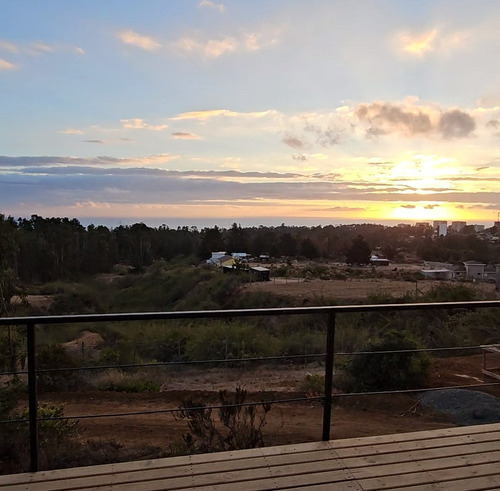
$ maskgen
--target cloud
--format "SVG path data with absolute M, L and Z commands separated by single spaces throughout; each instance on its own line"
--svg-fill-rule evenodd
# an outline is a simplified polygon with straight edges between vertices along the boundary
M 425 206 L 424 205 L 424 209 L 432 210 L 433 209 L 437 207 L 441 207 L 440 206 L 439 204 L 429 204 Z
M 239 43 L 234 37 L 227 36 L 221 39 L 213 39 L 201 41 L 191 37 L 185 37 L 173 43 L 172 46 L 176 52 L 188 54 L 200 55 L 205 58 L 217 58 L 224 54 L 232 53 L 237 50 Z
M 225 8 L 224 4 L 212 2 L 211 0 L 203 0 L 199 2 L 199 7 L 204 7 L 217 10 L 221 13 L 225 13 Z
M 307 157 L 303 154 L 299 154 L 297 155 L 292 155 L 292 158 L 297 161 L 307 161 Z
M 257 112 L 237 112 L 225 109 L 215 109 L 211 110 L 203 110 L 181 113 L 169 119 L 174 121 L 179 120 L 191 120 L 206 121 L 213 118 L 220 117 L 245 118 L 261 118 L 270 115 L 276 114 L 276 111 L 272 110 Z
M 450 139 L 453 138 L 463 138 L 469 136 L 470 133 L 475 130 L 476 124 L 473 118 L 468 114 L 460 110 L 456 109 L 443 113 L 439 121 L 438 130 L 444 138 Z
M 282 142 L 289 146 L 289 147 L 293 148 L 297 150 L 302 150 L 306 149 L 310 147 L 310 144 L 305 140 L 303 140 L 299 137 L 290 135 L 286 135 L 288 136 L 283 137 Z
M 171 135 L 176 139 L 181 139 L 194 140 L 198 140 L 202 139 L 200 136 L 192 133 L 182 132 L 175 132 Z
M 124 128 L 131 129 L 145 129 L 153 131 L 162 131 L 168 127 L 166 124 L 154 125 L 147 123 L 143 119 L 139 118 L 133 118 L 129 119 L 124 119 L 120 120 Z
M 151 37 L 145 36 L 137 33 L 131 30 L 125 30 L 127 31 L 122 31 L 117 34 L 118 39 L 120 39 L 123 43 L 132 45 L 147 51 L 153 51 L 159 49 L 162 45 Z
M 49 53 L 53 53 L 57 51 L 67 51 L 79 54 L 85 54 L 84 50 L 80 47 L 72 45 L 56 44 L 51 44 L 40 41 L 33 42 L 26 44 L 18 44 L 3 40 L 0 40 L 0 51 L 7 51 L 16 54 L 23 54 L 33 56 Z
M 434 107 L 419 106 L 410 101 L 401 104 L 377 101 L 373 103 L 359 104 L 353 112 L 358 119 L 370 126 L 365 130 L 367 137 L 380 136 L 396 132 L 408 137 L 429 136 L 440 136 L 447 139 L 468 137 L 476 128 L 476 124 L 474 118 L 466 112 L 459 109 L 440 110 Z
M 60 130 L 59 132 L 63 134 L 77 135 L 81 135 L 84 134 L 83 130 L 70 128 L 68 128 L 66 129 Z
M 369 104 L 361 104 L 355 108 L 355 114 L 361 121 L 370 123 L 369 133 L 376 135 L 386 134 L 388 131 L 395 130 L 409 136 L 428 133 L 432 130 L 432 125 L 430 116 L 421 109 L 407 106 L 401 106 L 385 102 L 377 102 Z
M 404 52 L 414 56 L 421 57 L 430 51 L 433 51 L 434 49 L 433 43 L 435 42 L 437 34 L 437 30 L 431 30 L 433 31 L 426 32 L 416 36 L 406 35 L 401 35 L 400 40 L 401 48 Z
M 89 139 L 87 140 L 82 140 L 82 142 L 87 143 L 105 144 L 104 140 L 96 139 Z
M 416 207 L 415 205 L 405 204 L 407 205 L 403 205 L 399 206 L 402 208 L 409 209 L 415 209 Z
M 320 144 L 324 148 L 340 144 L 342 142 L 345 132 L 343 128 L 337 127 L 329 127 L 325 129 L 313 124 L 307 124 L 304 128 L 305 131 L 311 132 L 316 135 L 316 143 Z
M 498 120 L 491 120 L 487 122 L 486 126 L 487 128 L 491 128 L 496 129 L 500 127 L 500 121 Z
M 15 70 L 17 67 L 17 65 L 0 58 L 0 71 Z
M 91 157 L 85 158 L 65 156 L 22 156 L 18 157 L 0 156 L 0 167 L 46 166 L 57 165 L 79 166 L 83 165 L 88 166 L 100 166 L 119 165 L 123 166 L 134 165 L 162 165 L 179 158 L 179 155 L 165 153 L 163 154 L 157 154 L 139 157 L 121 158 L 106 156 Z

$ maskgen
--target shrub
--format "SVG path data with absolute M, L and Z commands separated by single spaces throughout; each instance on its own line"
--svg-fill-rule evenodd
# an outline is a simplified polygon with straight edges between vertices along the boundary
M 304 392 L 307 396 L 312 397 L 319 396 L 324 394 L 325 379 L 324 375 L 314 374 L 308 373 L 300 385 L 300 390 Z
M 79 372 L 69 370 L 67 371 L 58 369 L 70 368 L 75 368 L 79 366 L 78 360 L 66 351 L 62 345 L 61 344 L 51 345 L 41 348 L 37 355 L 37 368 L 40 370 L 49 370 L 56 369 L 56 371 L 41 372 L 38 376 L 38 387 L 40 391 L 55 391 L 76 390 L 81 383 L 81 377 Z
M 430 365 L 430 359 L 426 354 L 419 352 L 392 352 L 399 350 L 417 350 L 417 344 L 402 333 L 397 331 L 391 331 L 378 341 L 369 343 L 364 349 L 367 353 L 356 355 L 347 366 L 347 371 L 355 380 L 355 390 L 365 391 L 374 390 L 387 390 L 404 389 L 420 387 L 425 383 L 428 377 Z M 386 353 L 376 354 L 381 351 Z
M 131 393 L 150 392 L 158 392 L 160 389 L 160 384 L 147 378 L 140 374 L 134 374 L 128 375 L 122 372 L 111 373 L 103 374 L 96 382 L 96 386 L 99 390 Z
M 259 405 L 243 406 L 248 392 L 238 386 L 234 394 L 228 394 L 225 390 L 219 391 L 219 400 L 221 407 L 218 411 L 218 421 L 214 418 L 212 409 L 208 408 L 200 401 L 188 398 L 183 401 L 180 407 L 179 419 L 187 421 L 189 432 L 183 436 L 183 441 L 176 444 L 173 448 L 174 453 L 186 452 L 191 453 L 204 453 L 260 447 L 264 446 L 262 430 L 266 423 L 266 417 L 271 408 L 271 404 L 263 402 Z

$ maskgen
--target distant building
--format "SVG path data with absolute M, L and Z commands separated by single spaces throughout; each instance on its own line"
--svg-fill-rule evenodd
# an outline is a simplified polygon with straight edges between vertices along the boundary
M 442 269 L 427 269 L 421 270 L 421 273 L 428 278 L 432 279 L 441 280 L 450 280 L 454 279 L 455 275 L 454 271 L 444 268 Z
M 206 261 L 207 264 L 219 266 L 229 265 L 233 265 L 235 261 L 235 258 L 234 258 L 223 251 L 219 251 L 221 252 L 212 252 L 212 257 Z
M 462 231 L 466 226 L 467 225 L 465 221 L 452 221 L 450 227 L 453 232 L 457 232 L 458 233 Z
M 494 227 L 497 227 L 495 228 L 500 229 L 500 221 L 495 221 L 494 223 Z
M 483 279 L 484 277 L 485 264 L 481 262 L 475 261 L 465 261 L 464 265 L 466 269 L 466 277 L 474 279 Z
M 370 259 L 370 264 L 371 264 L 375 266 L 388 266 L 390 265 L 390 261 L 388 259 L 384 258 L 379 258 L 378 256 L 374 255 L 372 255 Z
M 476 233 L 483 232 L 485 230 L 485 226 L 484 225 L 480 225 L 476 224 L 475 225 L 471 225 L 473 226 Z
M 434 221 L 433 224 L 433 229 L 437 236 L 446 236 L 447 234 L 447 221 Z

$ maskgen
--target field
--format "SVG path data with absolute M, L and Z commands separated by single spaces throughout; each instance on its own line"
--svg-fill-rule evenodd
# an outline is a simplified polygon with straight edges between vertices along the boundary
M 325 280 L 316 279 L 306 280 L 300 278 L 275 278 L 268 282 L 255 282 L 247 285 L 246 289 L 250 291 L 262 291 L 282 295 L 291 296 L 298 299 L 313 298 L 339 299 L 344 302 L 353 301 L 370 296 L 389 295 L 400 297 L 408 293 L 416 295 L 427 292 L 437 285 L 449 284 L 457 285 L 453 282 L 422 280 L 417 282 L 392 280 L 387 278 L 373 279 Z M 482 283 L 473 286 L 482 292 L 490 294 L 494 292 L 495 284 Z

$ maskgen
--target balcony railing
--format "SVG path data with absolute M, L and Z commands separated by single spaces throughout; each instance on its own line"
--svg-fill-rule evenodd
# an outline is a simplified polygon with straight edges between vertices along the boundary
M 151 321 L 187 319 L 211 319 L 265 316 L 289 316 L 319 314 L 325 316 L 327 321 L 325 351 L 324 388 L 324 395 L 316 398 L 323 402 L 322 440 L 330 440 L 331 414 L 333 398 L 334 350 L 337 314 L 373 312 L 386 312 L 463 309 L 470 310 L 500 307 L 500 301 L 493 301 L 446 302 L 434 303 L 389 304 L 371 305 L 327 306 L 287 308 L 273 308 L 238 310 L 221 310 L 131 313 L 101 314 L 49 316 L 19 317 L 0 318 L 0 326 L 26 326 L 28 391 L 28 397 L 30 449 L 30 468 L 33 472 L 38 470 L 38 425 L 37 376 L 43 370 L 36 370 L 36 327 L 41 325 L 143 321 Z M 114 415 L 97 415 L 91 417 L 102 417 Z M 261 403 L 246 403 L 242 405 L 252 405 Z M 478 385 L 500 385 L 494 383 Z M 84 367 L 87 369 L 104 367 Z M 67 367 L 60 370 L 72 370 Z M 288 399 L 289 402 L 300 399 Z M 2 375 L 10 374 L 6 371 Z M 415 389 L 407 392 L 416 392 Z M 112 368 L 118 368 L 115 364 Z M 282 400 L 274 402 L 286 402 Z

